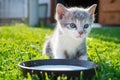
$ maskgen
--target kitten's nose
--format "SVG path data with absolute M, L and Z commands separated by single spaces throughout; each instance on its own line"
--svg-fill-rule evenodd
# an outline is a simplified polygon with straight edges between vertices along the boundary
M 80 31 L 79 34 L 82 35 L 83 33 L 83 31 Z

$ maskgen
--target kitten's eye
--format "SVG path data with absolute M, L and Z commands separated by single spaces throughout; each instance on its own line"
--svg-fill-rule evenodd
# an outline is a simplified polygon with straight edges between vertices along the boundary
M 74 23 L 70 23 L 70 27 L 72 28 L 76 28 L 76 25 Z
M 84 27 L 84 29 L 87 29 L 89 26 L 89 24 L 85 24 Z

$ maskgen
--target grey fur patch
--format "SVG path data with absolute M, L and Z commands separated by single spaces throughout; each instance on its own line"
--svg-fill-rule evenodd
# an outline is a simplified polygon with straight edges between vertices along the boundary
M 65 49 L 64 54 L 67 60 L 69 57 L 68 53 Z
M 89 14 L 84 11 L 74 11 L 73 13 L 73 17 L 71 18 L 81 20 L 87 19 L 88 15 Z
M 46 48 L 46 55 L 52 57 L 53 57 L 52 52 L 51 46 L 50 42 L 48 42 Z
M 83 54 L 79 51 L 77 51 L 76 54 L 76 59 L 77 59 Z

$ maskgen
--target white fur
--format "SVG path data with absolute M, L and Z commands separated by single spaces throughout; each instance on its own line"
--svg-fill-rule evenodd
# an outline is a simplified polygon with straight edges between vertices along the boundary
M 66 58 L 64 54 L 65 49 L 67 51 L 70 58 L 74 57 L 75 56 L 77 55 L 75 54 L 77 51 L 78 50 L 84 48 L 85 44 L 86 46 L 85 42 L 86 44 L 85 38 L 74 38 L 69 35 L 70 34 L 66 32 L 65 33 L 63 29 L 62 33 L 63 32 L 62 34 L 59 34 L 59 28 L 62 27 L 58 25 L 53 36 L 51 40 L 53 53 L 53 58 L 56 59 L 65 59 Z M 82 60 L 84 60 L 82 59 L 87 60 L 87 55 L 85 55 L 85 58 L 81 58 Z M 86 52 L 85 53 L 87 52 L 83 50 L 82 52 Z
M 76 40 L 70 37 L 71 36 L 64 35 L 66 34 L 60 35 L 59 34 L 55 36 L 59 36 L 57 38 L 59 39 L 55 39 L 58 41 L 55 43 L 57 45 L 53 47 L 57 48 L 53 51 L 54 55 L 54 58 L 65 58 L 64 51 L 66 50 L 68 53 L 68 55 L 73 56 L 75 56 L 74 52 L 75 54 L 76 52 L 76 50 L 79 45 L 80 45 L 80 41 L 78 40 Z M 58 50 L 57 51 L 57 49 L 58 49 Z

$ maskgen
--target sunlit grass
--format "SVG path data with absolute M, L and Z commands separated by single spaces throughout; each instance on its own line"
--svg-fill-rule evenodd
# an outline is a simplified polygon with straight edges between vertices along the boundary
M 27 25 L 19 24 L 18 26 L 18 24 L 14 26 L 4 26 L 0 27 L 0 80 L 29 80 L 30 78 L 30 76 L 28 76 L 28 79 L 23 77 L 22 72 L 21 73 L 19 66 L 18 68 L 18 63 L 29 60 L 43 59 L 47 58 L 46 56 L 42 56 L 42 47 L 45 40 L 45 36 L 51 34 L 53 30 L 49 28 L 45 28 L 45 26 L 41 28 L 28 27 Z M 92 30 L 87 40 L 88 51 L 89 59 L 99 64 L 100 65 L 100 69 L 97 72 L 97 76 L 93 79 L 96 80 L 119 80 L 120 78 L 120 28 L 96 28 Z

